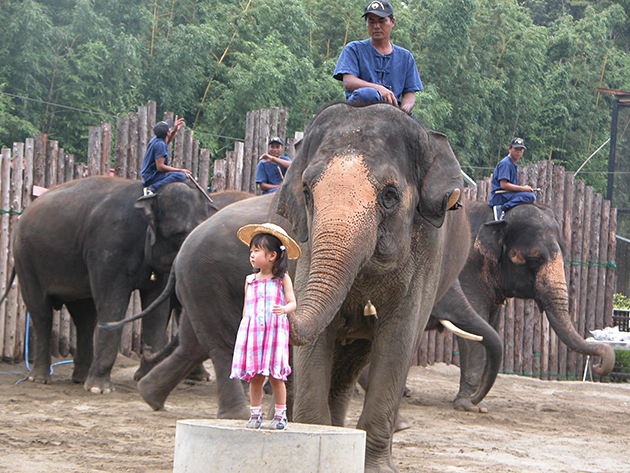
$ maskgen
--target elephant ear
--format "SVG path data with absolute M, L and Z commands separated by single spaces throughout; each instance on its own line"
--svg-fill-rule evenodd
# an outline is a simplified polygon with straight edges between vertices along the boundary
M 474 250 L 478 251 L 486 258 L 498 266 L 502 254 L 507 223 L 504 219 L 499 221 L 493 221 L 486 223 L 481 226 L 477 235 L 473 246 Z
M 463 181 L 460 166 L 451 148 L 447 138 L 444 134 L 428 130 L 428 145 L 424 157 L 432 157 L 428 171 L 421 180 L 420 195 L 420 200 L 418 204 L 418 210 L 421 216 L 438 229 L 443 225 L 447 210 L 455 210 L 461 207 L 460 198 L 463 192 Z
M 157 194 L 154 194 L 142 197 L 135 202 L 134 207 L 139 210 L 141 214 L 147 223 L 147 226 L 145 242 L 145 259 L 150 260 L 152 249 L 156 242 L 157 236 L 157 223 L 154 208 L 155 203 L 157 203 Z
M 276 193 L 270 208 L 270 215 L 276 213 L 289 221 L 292 225 L 293 231 L 300 242 L 304 242 L 308 239 L 307 216 L 304 198 L 302 175 L 306 167 L 306 152 L 305 148 L 302 144 L 304 140 L 300 140 L 296 147 L 296 154 L 286 174 L 283 184 Z

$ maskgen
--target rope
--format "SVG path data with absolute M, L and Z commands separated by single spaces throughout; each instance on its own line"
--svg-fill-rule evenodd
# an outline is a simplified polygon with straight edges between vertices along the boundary
M 19 215 L 23 213 L 23 210 L 19 211 L 16 211 L 11 209 L 5 210 L 7 209 L 0 209 L 0 214 L 1 214 Z
M 617 268 L 616 264 L 611 262 L 605 263 L 594 261 L 590 261 L 586 262 L 577 260 L 568 260 L 564 263 L 574 266 L 585 266 L 589 267 L 610 268 Z

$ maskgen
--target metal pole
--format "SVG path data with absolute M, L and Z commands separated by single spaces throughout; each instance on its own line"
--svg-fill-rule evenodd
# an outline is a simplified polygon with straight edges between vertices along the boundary
M 611 203 L 614 207 L 613 196 L 614 183 L 615 161 L 616 141 L 617 135 L 617 131 L 618 109 L 619 99 L 615 98 L 613 105 L 610 145 L 607 187 L 606 199 L 612 202 Z

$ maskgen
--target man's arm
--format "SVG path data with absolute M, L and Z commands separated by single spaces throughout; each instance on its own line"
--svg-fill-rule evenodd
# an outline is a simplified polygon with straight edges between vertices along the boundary
M 506 191 L 507 192 L 533 192 L 533 190 L 531 186 L 527 185 L 524 186 L 518 185 L 511 183 L 506 179 L 501 179 L 500 181 L 500 185 L 501 189 Z
M 261 182 L 257 183 L 259 184 L 261 190 L 266 191 L 279 188 L 282 185 L 280 184 L 276 185 L 267 183 L 265 182 Z
M 402 95 L 402 99 L 400 108 L 404 111 L 410 114 L 412 110 L 415 105 L 415 92 L 407 92 Z
M 282 166 L 283 168 L 288 169 L 291 163 L 291 161 L 270 155 L 266 153 L 264 153 L 264 154 L 260 156 L 259 161 L 264 162 L 272 162 Z
M 399 105 L 396 97 L 392 91 L 382 85 L 372 83 L 359 78 L 351 74 L 344 74 L 343 79 L 344 87 L 351 92 L 357 89 L 365 87 L 370 87 L 375 89 L 379 91 L 384 101 L 385 101 L 394 105 Z
M 192 175 L 190 171 L 186 169 L 180 168 L 176 168 L 165 164 L 165 156 L 156 158 L 156 169 L 161 172 L 167 173 L 168 172 L 184 172 L 188 177 Z
M 172 141 L 178 131 L 184 123 L 184 118 L 179 118 L 176 114 L 175 119 L 174 125 L 173 127 L 167 134 L 165 141 L 168 145 Z

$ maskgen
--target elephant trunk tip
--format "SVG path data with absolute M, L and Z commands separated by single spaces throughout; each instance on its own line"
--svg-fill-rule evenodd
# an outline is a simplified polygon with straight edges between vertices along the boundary
M 600 376 L 605 376 L 609 375 L 613 368 L 615 364 L 615 352 L 609 345 L 605 344 L 598 344 L 594 354 L 601 357 L 601 363 L 593 366 L 593 372 Z

